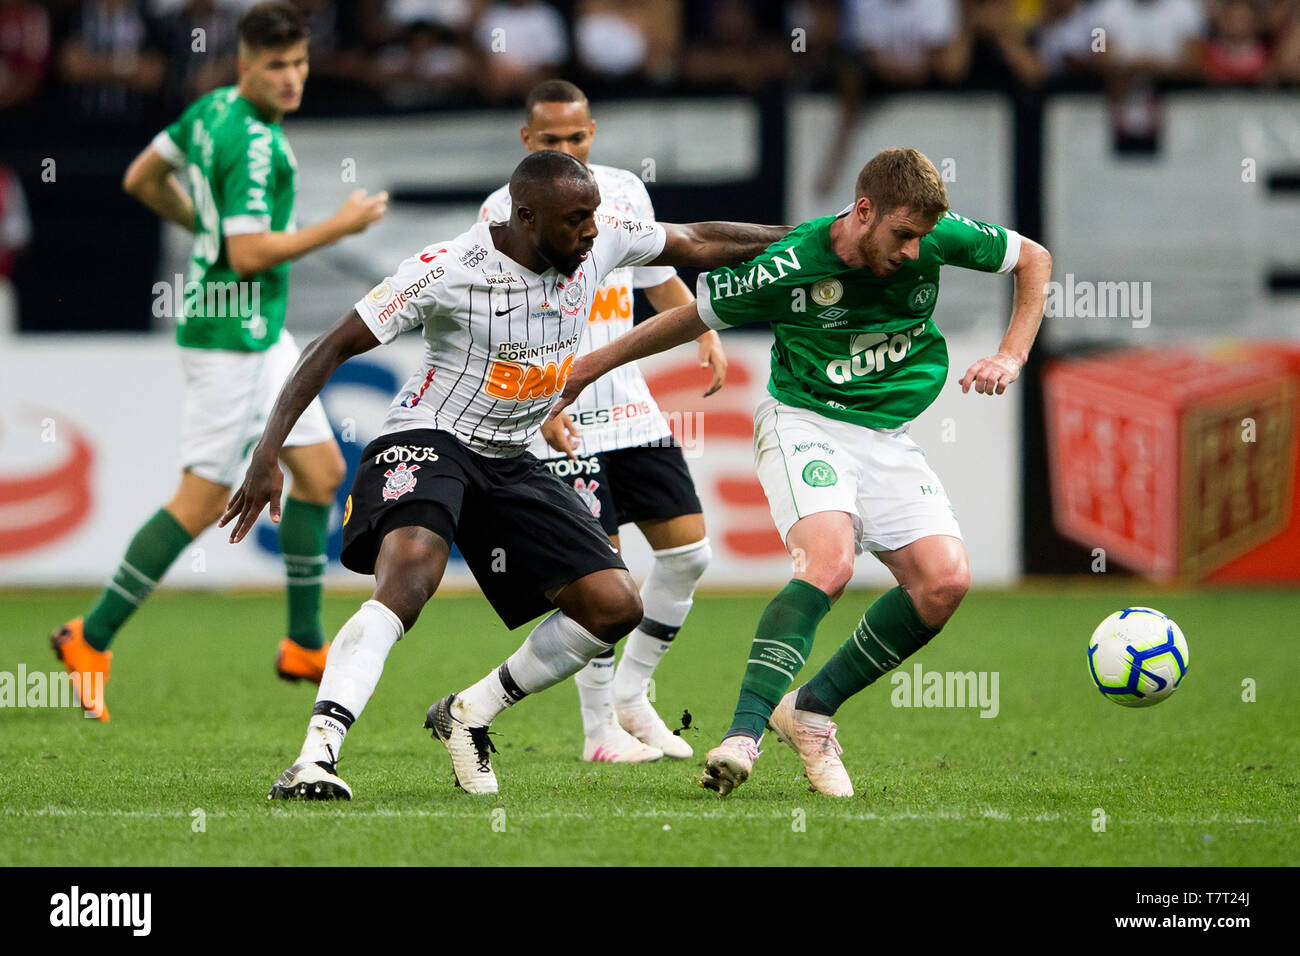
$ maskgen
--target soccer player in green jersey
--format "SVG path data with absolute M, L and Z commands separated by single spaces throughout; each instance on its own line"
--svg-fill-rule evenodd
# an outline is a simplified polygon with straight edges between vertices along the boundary
M 800 753 L 812 789 L 839 797 L 853 794 L 831 717 L 843 703 L 929 642 L 952 616 L 970 586 L 967 557 L 954 512 L 922 449 L 907 435 L 909 423 L 934 401 L 949 372 L 946 343 L 933 318 L 943 264 L 1015 276 L 1013 313 L 997 354 L 974 362 L 959 382 L 963 391 L 998 396 L 1018 377 L 1041 321 L 1052 259 L 1043 246 L 1004 227 L 969 220 L 948 210 L 946 191 L 932 163 L 916 150 L 895 148 L 877 154 L 858 175 L 854 203 L 838 215 L 806 221 L 747 264 L 701 274 L 695 303 L 665 312 L 575 363 L 554 415 L 609 369 L 697 338 L 703 329 L 770 321 L 774 334 L 769 395 L 756 410 L 756 466 L 776 523 L 794 563 L 794 577 L 768 605 L 758 624 L 731 729 L 707 757 L 703 786 L 725 796 L 750 776 L 765 727 Z M 789 691 L 812 646 L 816 628 L 851 579 L 856 554 L 871 550 L 899 583 L 870 606 L 852 635 L 809 682 Z
M 101 688 L 109 675 L 113 637 L 188 544 L 219 517 L 248 452 L 257 441 L 279 389 L 298 359 L 298 350 L 283 327 L 290 261 L 366 228 L 384 214 L 388 195 L 355 191 L 329 220 L 295 232 L 293 223 L 296 163 L 279 121 L 299 107 L 308 70 L 308 28 L 299 14 L 286 3 L 261 3 L 249 8 L 239 21 L 239 84 L 213 91 L 195 102 L 133 161 L 124 178 L 124 189 L 160 216 L 195 233 L 177 336 L 186 380 L 182 425 L 180 486 L 172 498 L 139 528 L 108 585 L 86 616 L 69 621 L 52 635 L 53 648 L 71 674 L 82 674 L 83 707 L 102 721 L 110 718 L 101 692 L 88 699 L 85 688 Z M 278 530 L 288 577 L 288 635 L 281 643 L 275 669 L 284 679 L 320 681 L 327 652 L 319 616 L 330 506 L 346 468 L 319 400 L 301 417 L 280 456 L 293 478 Z M 174 172 L 185 169 L 190 189 L 187 196 Z

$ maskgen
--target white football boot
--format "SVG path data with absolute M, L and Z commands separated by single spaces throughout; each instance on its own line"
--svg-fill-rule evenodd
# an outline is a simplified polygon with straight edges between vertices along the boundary
M 310 800 L 351 799 L 352 792 L 349 786 L 337 776 L 334 764 L 323 761 L 296 763 L 282 773 L 268 793 L 268 799 L 301 799 Z
M 842 748 L 836 738 L 837 726 L 827 716 L 794 710 L 797 691 L 791 691 L 783 697 L 771 715 L 767 725 L 781 741 L 791 746 L 800 755 L 811 790 L 835 797 L 851 797 L 855 794 L 851 781 L 840 759 Z
M 693 748 L 681 736 L 672 734 L 647 699 L 643 696 L 640 700 L 626 706 L 616 705 L 617 720 L 622 729 L 636 738 L 645 745 L 660 750 L 664 756 L 677 759 L 687 759 L 693 755 Z
M 489 739 L 487 726 L 469 727 L 460 717 L 460 708 L 455 694 L 450 694 L 432 705 L 427 712 L 424 727 L 431 730 L 433 738 L 442 741 L 451 756 L 454 781 L 457 786 L 471 794 L 497 794 L 498 783 L 490 761 L 490 753 L 497 752 Z
M 613 711 L 609 711 L 607 722 L 600 729 L 595 737 L 585 738 L 582 760 L 589 762 L 625 762 L 634 763 L 658 761 L 665 753 L 659 748 L 649 746 L 625 731 L 619 724 Z
M 725 797 L 733 790 L 747 780 L 760 753 L 758 742 L 744 735 L 734 735 L 726 738 L 706 755 L 705 772 L 700 781 L 701 787 L 715 791 L 720 799 Z

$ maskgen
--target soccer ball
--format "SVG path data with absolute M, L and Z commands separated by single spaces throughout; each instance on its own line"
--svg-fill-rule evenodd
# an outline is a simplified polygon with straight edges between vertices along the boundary
M 1095 630 L 1090 640 L 1088 654 L 1090 673 L 1097 687 L 1103 695 L 1121 705 L 1132 707 L 1151 706 L 1170 696 L 1178 687 L 1188 670 L 1188 647 L 1182 631 L 1174 621 L 1158 610 L 1144 607 L 1129 607 L 1111 614 Z

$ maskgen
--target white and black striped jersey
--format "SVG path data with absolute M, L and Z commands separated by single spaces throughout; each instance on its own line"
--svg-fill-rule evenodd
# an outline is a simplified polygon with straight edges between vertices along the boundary
M 635 362 L 616 368 L 591 384 L 566 411 L 582 430 L 579 453 L 585 455 L 625 448 L 663 439 L 671 432 Z M 618 268 L 605 277 L 596 297 L 577 349 L 580 356 L 599 348 L 633 329 L 633 289 L 654 287 L 677 275 L 674 267 Z M 642 180 L 631 171 L 595 164 L 589 166 L 601 193 L 600 211 L 614 216 L 654 220 L 653 206 Z M 480 209 L 479 221 L 508 221 L 512 210 L 508 186 L 503 186 L 489 196 Z M 537 457 L 555 457 L 563 454 L 550 448 L 539 436 L 530 449 Z
M 595 216 L 598 232 L 592 248 L 573 276 L 561 276 L 553 268 L 536 275 L 497 250 L 492 241 L 489 223 L 481 222 L 454 239 L 432 244 L 402 262 L 397 270 L 356 303 L 355 310 L 381 343 L 390 342 L 400 333 L 423 324 L 424 359 L 394 399 L 384 423 L 384 433 L 432 427 L 453 433 L 475 452 L 492 457 L 514 457 L 526 451 L 564 385 L 602 282 L 616 268 L 648 262 L 660 255 L 666 240 L 663 228 L 652 222 L 600 212 Z

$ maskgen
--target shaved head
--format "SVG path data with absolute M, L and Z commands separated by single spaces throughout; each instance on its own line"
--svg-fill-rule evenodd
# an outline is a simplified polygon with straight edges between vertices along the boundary
M 580 190 L 596 187 L 594 177 L 583 163 L 565 153 L 554 150 L 540 150 L 529 154 L 518 164 L 509 181 L 509 192 L 513 203 L 517 206 L 524 206 L 536 210 L 554 200 L 556 193 L 560 191 L 568 192 L 575 187 Z
M 574 274 L 592 247 L 597 234 L 594 216 L 601 200 L 599 187 L 585 164 L 566 153 L 555 150 L 539 150 L 530 153 L 518 164 L 509 181 L 512 209 L 508 231 L 526 241 L 532 253 L 566 276 Z

